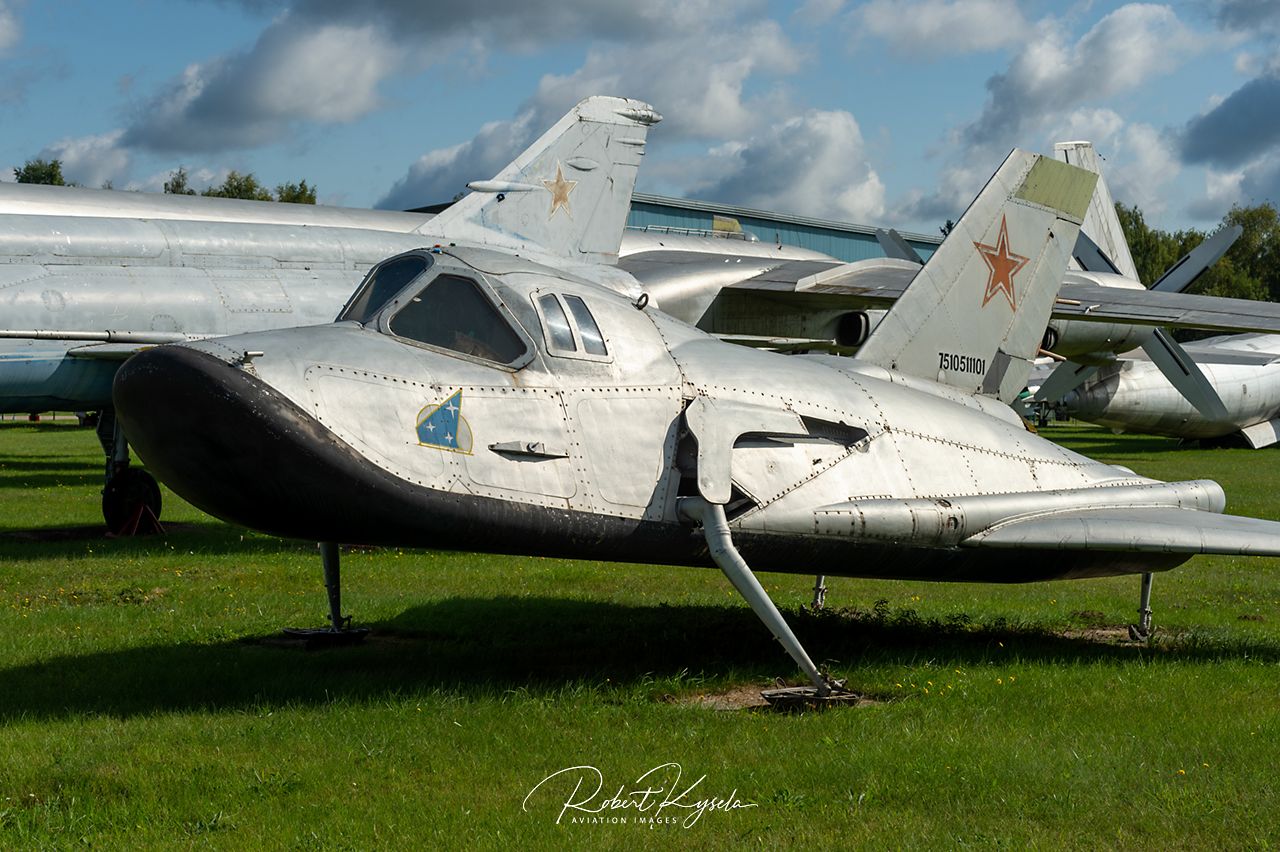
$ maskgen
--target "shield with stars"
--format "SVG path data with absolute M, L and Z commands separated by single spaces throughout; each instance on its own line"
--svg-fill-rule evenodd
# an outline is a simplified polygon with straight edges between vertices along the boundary
M 462 393 L 461 388 L 442 403 L 432 406 L 426 406 L 419 412 L 416 429 L 419 444 L 466 454 L 471 454 L 473 442 L 471 429 L 461 413 L 462 401 Z

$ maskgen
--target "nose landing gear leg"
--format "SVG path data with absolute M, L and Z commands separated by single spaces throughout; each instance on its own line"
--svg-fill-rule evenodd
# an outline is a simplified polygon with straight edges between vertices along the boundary
M 342 616 L 341 597 L 340 556 L 339 546 L 332 542 L 321 542 L 318 546 L 320 551 L 329 606 L 329 626 L 318 628 L 285 628 L 284 633 L 290 638 L 300 640 L 307 649 L 330 647 L 360 643 L 369 633 L 369 628 L 351 628 L 351 616 Z

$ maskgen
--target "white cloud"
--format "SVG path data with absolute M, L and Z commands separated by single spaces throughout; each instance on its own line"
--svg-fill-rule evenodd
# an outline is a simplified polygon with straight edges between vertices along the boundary
M 1048 18 L 1035 24 L 1033 34 L 1003 72 L 987 80 L 989 96 L 979 117 L 952 133 L 947 142 L 951 152 L 935 188 L 909 192 L 892 205 L 892 218 L 905 223 L 921 223 L 958 217 L 997 166 L 999 157 L 1014 146 L 1049 151 L 1056 140 L 1089 139 L 1108 160 L 1108 182 L 1119 197 L 1157 207 L 1159 192 L 1180 169 L 1172 140 L 1151 126 L 1127 123 L 1118 112 L 1103 104 L 1110 98 L 1136 89 L 1154 78 L 1170 72 L 1208 46 L 1213 40 L 1195 33 L 1167 6 L 1131 3 L 1106 15 L 1074 41 L 1064 20 Z
M 1161 217 L 1168 211 L 1169 199 L 1168 189 L 1181 172 L 1181 164 L 1174 140 L 1167 134 L 1147 124 L 1135 122 L 1125 127 L 1119 138 L 1115 153 L 1107 169 L 1107 180 L 1115 199 L 1137 206 L 1151 217 Z
M 1194 217 L 1206 220 L 1218 220 L 1234 205 L 1252 205 L 1268 202 L 1275 204 L 1280 203 L 1280 148 L 1270 150 L 1239 168 L 1219 170 L 1212 167 L 1206 167 L 1205 197 L 1190 204 L 1187 212 Z
M 711 168 L 722 175 L 713 183 L 691 187 L 693 192 L 706 199 L 752 207 L 858 222 L 875 221 L 884 216 L 884 185 L 869 162 L 859 125 L 849 112 L 809 110 L 770 127 L 743 142 L 722 146 L 712 152 L 712 159 L 721 161 Z
M 939 227 L 947 220 L 958 220 L 983 185 L 999 165 L 999 160 L 993 158 L 991 162 L 976 166 L 957 162 L 950 164 L 941 171 L 936 186 L 926 191 L 915 189 L 908 191 L 892 205 L 887 216 L 888 223 L 922 228 L 932 234 L 932 223 Z
M 1063 116 L 1052 116 L 1046 117 L 1043 136 L 1049 141 L 1054 142 L 1078 140 L 1091 141 L 1100 152 L 1110 150 L 1113 141 L 1125 126 L 1124 120 L 1118 113 L 1108 108 L 1079 108 Z
M 471 141 L 424 154 L 380 201 L 378 207 L 404 208 L 449 200 L 471 180 L 491 177 L 584 96 L 605 94 L 637 98 L 653 104 L 666 118 L 660 129 L 652 135 L 643 175 L 650 176 L 655 170 L 654 156 L 664 147 L 690 140 L 722 142 L 726 139 L 746 137 L 795 113 L 783 97 L 769 90 L 757 95 L 748 94 L 749 85 L 760 77 L 789 74 L 799 68 L 801 55 L 774 21 L 756 21 L 725 27 L 711 33 L 674 27 L 661 38 L 646 43 L 603 46 L 591 50 L 582 66 L 568 75 L 544 75 L 535 92 L 513 120 L 485 125 Z M 690 72 L 689 56 L 698 56 L 696 71 Z
M 1205 47 L 1207 41 L 1184 25 L 1169 7 L 1144 4 L 1128 4 L 1107 15 L 1073 45 L 1059 22 L 1047 20 L 1038 25 L 1035 36 L 1013 60 L 1007 71 L 991 78 L 987 84 L 990 96 L 980 117 L 965 129 L 966 140 L 973 145 L 1009 145 L 1018 141 L 1027 127 L 1047 115 L 1132 90 L 1156 76 L 1168 73 Z
M 818 26 L 826 23 L 833 19 L 843 8 L 846 0 L 806 0 L 792 15 L 792 19 L 800 23 L 810 26 Z
M 744 94 L 749 80 L 756 75 L 792 74 L 800 65 L 803 57 L 774 21 L 760 21 L 711 33 L 674 31 L 662 41 L 592 50 L 581 68 L 566 76 L 544 76 L 532 100 L 539 110 L 537 123 L 549 124 L 578 100 L 591 94 L 609 94 L 638 98 L 654 104 L 668 120 L 662 137 L 666 140 L 686 138 L 723 139 L 746 133 L 775 117 L 781 105 L 771 97 L 751 98 Z M 698 57 L 692 66 L 688 57 Z
M 407 209 L 449 201 L 471 181 L 491 178 L 534 140 L 536 134 L 545 130 L 546 126 L 532 124 L 533 110 L 527 110 L 513 121 L 495 122 L 484 125 L 473 139 L 461 144 L 431 151 L 421 156 L 377 203 L 376 207 L 387 209 Z
M 115 130 L 104 134 L 62 139 L 48 146 L 39 153 L 41 159 L 57 159 L 61 161 L 63 175 L 67 181 L 94 188 L 108 181 L 114 182 L 122 180 L 127 174 L 130 166 L 130 153 L 119 144 L 123 135 L 123 130 Z
M 0 54 L 2 54 L 17 44 L 21 36 L 21 29 L 16 15 L 7 3 L 0 0 Z
M 350 122 L 382 106 L 379 87 L 389 77 L 447 63 L 458 74 L 482 67 L 489 50 L 530 51 L 589 37 L 594 46 L 582 68 L 570 75 L 545 77 L 531 102 L 536 118 L 551 121 L 584 95 L 607 92 L 659 101 L 696 135 L 714 122 L 722 133 L 738 131 L 750 124 L 742 88 L 748 76 L 770 68 L 791 71 L 801 60 L 761 0 L 731 6 L 711 0 L 476 0 L 441 14 L 435 6 L 412 0 L 379 0 L 355 5 L 325 0 L 296 0 L 264 30 L 250 50 L 194 64 L 139 110 L 125 137 L 125 144 L 164 152 L 207 152 L 272 144 L 290 138 L 306 125 Z M 241 0 L 261 12 L 259 0 Z
M 269 26 L 248 54 L 221 58 L 190 66 L 145 106 L 127 133 L 126 144 L 161 151 L 212 151 L 269 144 L 286 138 L 300 122 L 339 123 L 355 120 L 380 106 L 377 85 L 401 65 L 405 54 L 371 26 L 349 28 L 334 26 L 311 28 L 291 26 L 288 16 Z
M 871 0 L 853 12 L 856 28 L 884 39 L 898 52 L 918 57 L 934 57 L 987 51 L 1017 43 L 1025 37 L 1031 28 L 1014 0 Z

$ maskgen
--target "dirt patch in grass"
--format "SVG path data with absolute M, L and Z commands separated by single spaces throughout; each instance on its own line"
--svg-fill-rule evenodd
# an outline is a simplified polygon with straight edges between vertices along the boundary
M 784 709 L 768 703 L 761 694 L 765 690 L 778 688 L 776 684 L 764 686 L 757 684 L 743 684 L 715 692 L 701 692 L 678 696 L 664 696 L 665 702 L 695 706 L 717 711 L 760 710 Z M 880 699 L 862 695 L 857 700 L 840 706 L 860 707 L 883 703 Z
M 1130 639 L 1127 626 L 1094 626 L 1096 627 L 1074 628 L 1062 631 L 1061 635 L 1067 638 L 1087 640 L 1100 643 L 1129 646 L 1139 644 Z
M 668 700 L 675 703 L 697 706 L 713 710 L 729 711 L 768 707 L 767 703 L 762 696 L 763 687 L 757 684 L 748 684 L 735 686 L 723 691 L 708 693 L 696 693 L 678 697 L 668 696 Z

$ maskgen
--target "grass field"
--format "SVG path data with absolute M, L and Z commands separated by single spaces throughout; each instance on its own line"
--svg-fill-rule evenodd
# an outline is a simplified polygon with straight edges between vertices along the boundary
M 1280 845 L 1280 561 L 1203 557 L 1155 579 L 1156 641 L 1144 648 L 1115 638 L 1136 615 L 1138 578 L 1007 587 L 831 580 L 826 614 L 805 614 L 811 577 L 761 576 L 811 651 L 875 701 L 817 714 L 715 709 L 700 696 L 756 692 L 777 677 L 796 678 L 792 664 L 718 572 L 436 552 L 361 550 L 344 553 L 345 608 L 376 632 L 364 646 L 310 653 L 265 642 L 282 626 L 319 624 L 326 608 L 315 546 L 281 541 L 216 522 L 165 492 L 165 536 L 109 541 L 98 529 L 100 457 L 92 432 L 69 425 L 0 425 L 0 847 L 293 849 L 741 847 L 1254 848 Z M 1084 452 L 1163 479 L 1216 478 L 1227 488 L 1230 512 L 1280 517 L 1280 453 L 1177 449 L 1171 440 L 1114 436 L 1094 428 L 1052 427 L 1046 434 Z M 582 800 L 595 784 L 583 769 L 534 786 L 561 768 L 595 766 L 605 779 L 601 800 L 669 761 L 682 765 L 681 790 L 705 776 L 685 801 L 730 796 L 752 807 L 708 810 L 689 827 L 690 809 L 666 808 L 677 824 L 641 824 L 634 809 L 605 811 L 604 824 L 557 818 L 580 777 Z M 650 776 L 651 787 L 674 787 L 669 768 Z

